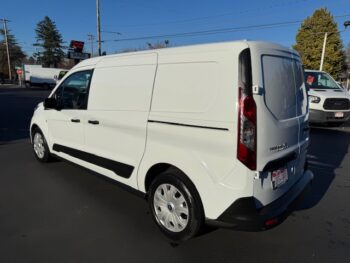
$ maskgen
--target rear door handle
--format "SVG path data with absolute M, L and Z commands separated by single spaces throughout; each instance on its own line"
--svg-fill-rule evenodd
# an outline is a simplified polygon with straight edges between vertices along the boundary
M 99 121 L 97 120 L 88 120 L 89 125 L 90 124 L 97 125 L 99 124 Z
M 80 123 L 80 119 L 71 119 L 71 122 L 78 123 Z

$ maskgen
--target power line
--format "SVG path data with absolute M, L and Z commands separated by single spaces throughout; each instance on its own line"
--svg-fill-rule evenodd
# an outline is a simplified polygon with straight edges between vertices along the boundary
M 122 35 L 122 33 L 114 31 L 107 31 L 101 30 L 101 32 L 113 34 Z
M 284 25 L 289 25 L 301 22 L 299 21 L 293 21 L 291 22 L 282 23 L 270 24 L 261 25 L 247 26 L 242 27 L 226 28 L 216 29 L 210 30 L 198 31 L 186 32 L 182 33 L 166 34 L 137 37 L 132 38 L 112 39 L 108 40 L 104 40 L 104 42 L 108 42 L 112 41 L 116 42 L 131 41 L 140 40 L 153 39 L 171 37 L 188 37 L 200 35 L 216 34 L 223 33 L 239 31 L 244 31 L 260 29 L 269 28 Z
M 245 10 L 237 12 L 228 12 L 212 15 L 207 16 L 203 16 L 192 18 L 176 20 L 162 22 L 148 23 L 138 24 L 134 24 L 118 25 L 118 27 L 132 28 L 133 27 L 143 27 L 156 26 L 163 25 L 178 24 L 191 22 L 207 20 L 229 16 L 236 14 L 244 14 L 249 13 L 256 12 L 256 10 L 248 9 L 249 10 Z M 276 4 L 268 5 L 262 8 L 259 8 L 259 11 L 264 10 L 272 9 L 284 6 L 291 4 L 299 4 L 297 3 L 312 1 L 310 0 L 291 0 L 293 1 L 284 2 L 280 2 Z
M 265 29 L 274 28 L 287 26 L 303 22 L 303 20 L 296 20 L 294 21 L 288 21 L 276 23 L 264 24 L 260 24 L 248 26 L 234 27 L 220 28 L 209 30 L 195 31 L 179 33 L 167 34 L 154 35 L 137 37 L 116 39 L 104 40 L 104 42 L 119 42 L 130 41 L 145 40 L 152 39 L 167 38 L 188 37 L 218 34 L 235 32 L 244 31 L 258 30 Z M 345 15 L 334 16 L 334 18 L 349 17 L 350 13 Z

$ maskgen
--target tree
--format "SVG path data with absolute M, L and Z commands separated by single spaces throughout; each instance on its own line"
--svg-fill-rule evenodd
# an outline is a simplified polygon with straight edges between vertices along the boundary
M 148 49 L 156 49 L 165 48 L 169 47 L 169 42 L 170 44 L 169 40 L 165 40 L 164 42 L 157 42 L 153 44 L 151 43 L 147 43 Z
M 164 42 L 159 42 L 159 41 L 154 43 L 146 42 L 147 46 L 145 46 L 137 48 L 127 48 L 120 51 L 118 52 L 120 53 L 124 53 L 140 51 L 145 50 L 152 49 L 156 49 L 167 48 L 171 46 L 169 40 L 165 40 Z
M 75 62 L 74 60 L 66 58 L 64 58 L 58 65 L 59 68 L 68 69 L 70 69 L 74 67 L 76 63 Z
M 310 69 L 319 69 L 320 65 L 322 51 L 325 32 L 328 32 L 327 42 L 324 60 L 323 69 L 328 72 L 333 76 L 337 78 L 344 68 L 345 62 L 345 58 L 342 41 L 338 30 L 338 26 L 330 12 L 326 8 L 322 8 L 315 11 L 312 16 L 305 19 L 301 25 L 296 36 L 296 43 L 294 47 L 300 54 L 305 68 Z
M 44 66 L 49 67 L 57 67 L 58 63 L 64 58 L 63 45 L 62 47 L 63 42 L 62 37 L 57 28 L 55 23 L 46 15 L 43 20 L 38 23 L 36 29 L 35 28 L 37 42 L 34 45 L 42 48 L 42 50 L 34 54 L 35 58 Z
M 345 53 L 346 58 L 345 61 L 345 65 L 346 69 L 344 70 L 350 71 L 350 43 L 349 43 Z
M 27 57 L 29 56 L 25 57 L 22 61 L 23 64 L 33 65 L 37 63 L 36 62 L 34 58 L 32 57 L 34 56 L 31 56 Z
M 14 35 L 13 36 L 9 30 L 7 35 L 9 50 L 12 76 L 15 76 L 15 65 L 20 65 L 22 60 L 25 56 L 25 55 L 21 48 L 18 44 Z M 2 77 L 8 78 L 8 67 L 7 52 L 5 38 L 4 30 L 0 28 L 0 37 L 1 35 L 2 39 L 0 42 L 0 75 L 2 75 Z

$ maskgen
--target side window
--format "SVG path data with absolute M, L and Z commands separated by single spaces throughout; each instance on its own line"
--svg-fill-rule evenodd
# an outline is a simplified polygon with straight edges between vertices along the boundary
M 92 75 L 92 71 L 88 70 L 89 71 L 82 71 L 74 73 L 66 79 L 64 81 L 61 85 L 56 91 L 53 95 L 57 100 L 58 104 L 61 109 L 86 109 L 87 107 L 88 89 Z

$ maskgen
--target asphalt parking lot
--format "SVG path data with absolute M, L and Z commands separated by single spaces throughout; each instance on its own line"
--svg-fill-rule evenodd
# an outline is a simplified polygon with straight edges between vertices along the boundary
M 309 153 L 310 167 L 315 175 L 313 186 L 305 199 L 287 219 L 283 224 L 269 231 L 254 233 L 233 231 L 220 229 L 201 236 L 177 246 L 172 245 L 164 238 L 152 220 L 145 201 L 125 191 L 101 176 L 97 176 L 85 170 L 67 163 L 58 161 L 47 164 L 38 163 L 32 153 L 28 137 L 28 127 L 34 106 L 47 95 L 49 91 L 36 88 L 27 89 L 2 86 L 0 92 L 0 262 L 66 262 L 244 262 L 348 262 L 350 255 L 350 124 L 346 124 L 341 127 L 312 127 Z

